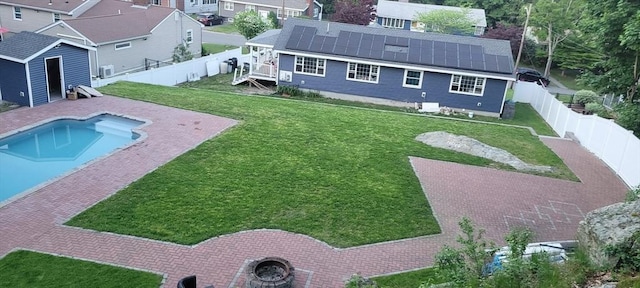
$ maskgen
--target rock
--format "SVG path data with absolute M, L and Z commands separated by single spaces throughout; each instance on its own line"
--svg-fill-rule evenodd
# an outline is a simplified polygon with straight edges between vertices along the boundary
M 456 135 L 441 131 L 422 133 L 416 137 L 416 140 L 434 147 L 442 148 L 464 153 L 489 159 L 491 160 L 509 165 L 518 170 L 525 171 L 548 172 L 552 172 L 552 167 L 529 164 L 521 160 L 512 154 L 502 149 L 490 146 L 472 138 L 465 136 Z
M 616 246 L 625 243 L 631 243 L 634 233 L 640 233 L 640 199 L 630 203 L 619 203 L 597 209 L 588 213 L 583 221 L 581 221 L 578 228 L 577 237 L 581 246 L 585 248 L 592 262 L 597 265 L 603 265 L 613 267 L 618 264 L 618 258 L 607 256 L 604 250 L 610 245 Z M 640 243 L 635 243 L 635 246 L 640 246 Z

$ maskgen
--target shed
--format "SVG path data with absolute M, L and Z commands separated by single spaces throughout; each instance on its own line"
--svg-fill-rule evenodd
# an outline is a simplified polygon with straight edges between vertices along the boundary
M 8 101 L 24 106 L 32 107 L 57 100 L 66 98 L 65 91 L 71 87 L 79 85 L 91 86 L 91 80 L 89 50 L 95 50 L 95 48 L 86 46 L 60 38 L 24 31 L 9 37 L 0 43 L 0 100 Z

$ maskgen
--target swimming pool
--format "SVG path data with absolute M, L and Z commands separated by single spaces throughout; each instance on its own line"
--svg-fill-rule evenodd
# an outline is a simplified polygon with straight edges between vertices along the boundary
M 84 120 L 68 119 L 55 120 L 4 138 L 0 139 L 0 204 L 22 194 L 39 185 L 67 173 L 92 160 L 105 155 L 134 141 L 141 136 L 131 130 L 139 126 L 145 122 L 107 114 L 102 114 Z

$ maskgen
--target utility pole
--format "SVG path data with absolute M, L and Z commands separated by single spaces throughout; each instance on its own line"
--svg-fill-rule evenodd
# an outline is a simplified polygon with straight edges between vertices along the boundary
M 520 61 L 523 48 L 525 40 L 525 37 L 527 30 L 532 7 L 532 4 L 530 4 L 525 8 L 526 14 L 526 18 L 524 27 L 522 35 L 518 53 L 514 69 L 517 70 Z
M 282 0 L 282 12 L 281 21 L 281 25 L 284 26 L 285 18 L 285 0 Z

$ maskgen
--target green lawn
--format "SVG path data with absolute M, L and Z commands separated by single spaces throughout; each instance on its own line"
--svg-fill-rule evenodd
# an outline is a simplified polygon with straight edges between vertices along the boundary
M 238 126 L 188 152 L 69 221 L 69 225 L 192 245 L 211 237 L 250 229 L 271 228 L 306 234 L 338 247 L 345 247 L 438 233 L 439 228 L 408 160 L 408 155 L 475 165 L 508 168 L 483 158 L 430 147 L 413 139 L 423 132 L 442 130 L 475 138 L 487 144 L 505 149 L 529 163 L 555 166 L 558 172 L 549 176 L 571 179 L 576 178 L 555 154 L 525 129 L 438 119 L 400 113 L 379 111 L 265 97 L 243 96 L 198 89 L 173 88 L 131 83 L 119 83 L 100 88 L 105 93 L 233 118 L 243 121 Z
M 436 276 L 436 271 L 432 268 L 426 268 L 419 270 L 408 272 L 387 276 L 372 278 L 380 287 L 385 288 L 415 288 L 419 287 L 423 283 L 436 284 L 445 283 Z
M 561 69 L 555 68 L 556 69 L 551 69 L 550 73 L 553 78 L 557 80 L 569 89 L 573 90 L 577 90 L 586 89 L 578 84 L 576 81 L 576 79 L 578 76 L 577 72 L 571 71 L 565 71 L 564 76 Z
M 46 287 L 56 288 L 60 287 L 71 288 L 79 288 L 134 287 L 138 288 L 151 287 L 160 287 L 162 280 L 162 275 L 91 262 L 27 251 L 15 251 L 0 259 L 0 287 L 27 287 L 31 288 Z
M 211 31 L 229 34 L 239 34 L 238 30 L 233 23 L 225 23 L 221 25 L 210 26 L 209 30 Z

